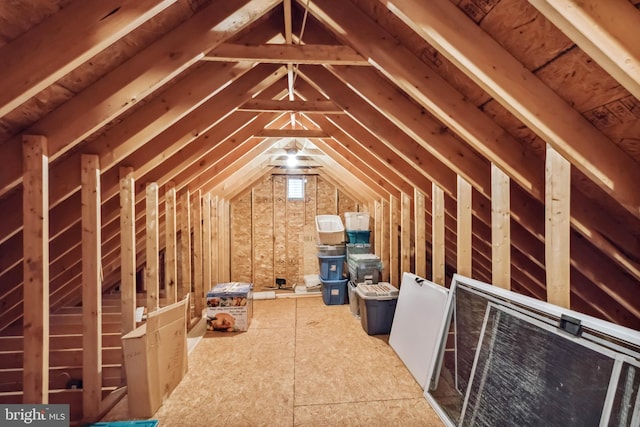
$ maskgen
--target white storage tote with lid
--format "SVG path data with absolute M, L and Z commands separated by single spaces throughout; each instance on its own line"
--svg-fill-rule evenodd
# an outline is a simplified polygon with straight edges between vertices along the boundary
M 339 245 L 345 241 L 345 230 L 339 215 L 316 215 L 316 223 L 318 243 L 322 245 Z

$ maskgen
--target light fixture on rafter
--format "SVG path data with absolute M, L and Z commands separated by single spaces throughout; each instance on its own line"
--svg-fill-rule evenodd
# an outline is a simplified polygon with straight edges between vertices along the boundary
M 289 148 L 291 149 L 287 149 L 287 164 L 289 167 L 293 167 L 297 166 L 298 161 L 297 156 L 297 152 L 298 154 L 297 148 Z

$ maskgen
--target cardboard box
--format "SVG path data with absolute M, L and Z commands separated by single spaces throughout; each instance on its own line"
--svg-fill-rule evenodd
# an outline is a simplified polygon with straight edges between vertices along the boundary
M 188 351 L 186 326 L 189 296 L 180 301 L 150 313 L 146 322 L 122 337 L 122 343 L 124 358 L 124 367 L 126 372 L 129 416 L 136 418 L 149 418 L 153 416 L 175 388 L 180 382 L 188 370 Z
M 227 332 L 244 331 L 248 330 L 252 318 L 253 300 L 253 284 L 241 282 L 231 282 L 218 284 L 206 294 L 207 307 L 206 311 L 207 317 L 207 330 L 212 331 L 223 331 Z

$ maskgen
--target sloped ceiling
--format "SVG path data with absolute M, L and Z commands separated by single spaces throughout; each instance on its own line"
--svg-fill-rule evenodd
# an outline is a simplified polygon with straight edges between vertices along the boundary
M 116 284 L 119 272 L 119 177 L 123 167 L 133 168 L 137 188 L 136 201 L 139 259 L 144 260 L 144 190 L 147 182 L 158 182 L 162 199 L 165 184 L 173 182 L 179 192 L 201 190 L 230 200 L 269 173 L 318 173 L 364 203 L 421 191 L 430 199 L 432 182 L 445 191 L 447 264 L 455 270 L 457 181 L 461 177 L 473 186 L 474 278 L 491 280 L 491 168 L 493 164 L 511 178 L 512 288 L 545 300 L 544 198 L 546 150 L 555 150 L 571 163 L 571 296 L 574 309 L 635 328 L 640 327 L 640 148 L 640 0 L 430 0 L 341 0 L 176 1 L 172 0 L 27 0 L 0 4 L 0 211 L 5 213 L 0 232 L 0 330 L 20 318 L 22 311 L 22 135 L 44 135 L 48 142 L 49 167 L 51 308 L 81 298 L 80 156 L 84 153 L 100 155 L 105 288 Z M 301 165 L 294 170 L 283 168 L 287 150 L 298 149 Z

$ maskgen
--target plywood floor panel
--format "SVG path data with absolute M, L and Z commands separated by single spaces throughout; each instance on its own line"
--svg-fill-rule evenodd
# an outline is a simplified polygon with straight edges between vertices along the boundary
M 236 333 L 207 332 L 189 356 L 189 372 L 156 414 L 160 426 L 328 426 L 386 426 L 391 425 L 414 426 L 443 426 L 423 396 L 423 391 L 388 344 L 388 335 L 368 336 L 358 320 L 352 315 L 348 305 L 325 306 L 320 297 L 255 300 L 252 322 L 248 331 Z M 120 410 L 111 411 L 103 421 L 128 420 L 120 402 Z

